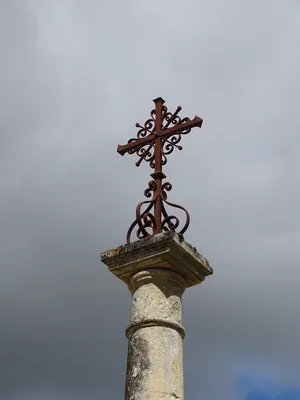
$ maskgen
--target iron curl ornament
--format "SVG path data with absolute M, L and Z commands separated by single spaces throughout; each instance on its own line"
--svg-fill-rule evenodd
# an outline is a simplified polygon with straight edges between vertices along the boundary
M 188 117 L 182 118 L 178 115 L 182 108 L 178 106 L 174 113 L 170 112 L 164 104 L 164 100 L 160 97 L 153 100 L 156 108 L 151 111 L 149 119 L 145 121 L 143 126 L 138 123 L 135 125 L 138 129 L 137 136 L 129 140 L 127 144 L 123 145 L 118 145 L 117 152 L 122 155 L 127 154 L 137 154 L 138 158 L 136 166 L 140 166 L 143 161 L 147 162 L 154 171 L 151 175 L 152 179 L 148 184 L 148 188 L 144 192 L 144 196 L 151 200 L 146 200 L 139 203 L 136 208 L 136 218 L 129 228 L 126 237 L 127 243 L 130 243 L 131 235 L 136 228 L 136 235 L 139 240 L 168 230 L 177 231 L 180 225 L 180 221 L 177 216 L 168 214 L 166 206 L 175 208 L 182 211 L 185 216 L 185 221 L 178 233 L 183 234 L 188 228 L 190 221 L 190 216 L 188 212 L 184 207 L 168 201 L 167 193 L 172 189 L 172 185 L 168 182 L 162 182 L 167 176 L 162 172 L 162 168 L 167 162 L 167 156 L 171 154 L 175 149 L 182 150 L 182 146 L 179 145 L 183 135 L 190 133 L 192 128 L 197 127 L 201 128 L 203 120 L 196 115 L 191 121 Z

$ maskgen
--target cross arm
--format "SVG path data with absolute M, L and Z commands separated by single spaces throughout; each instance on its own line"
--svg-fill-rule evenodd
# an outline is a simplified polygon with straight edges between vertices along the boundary
M 141 145 L 144 144 L 150 143 L 155 137 L 154 133 L 149 135 L 143 138 L 140 138 L 129 143 L 125 145 L 118 145 L 117 150 L 118 153 L 122 155 L 131 150 L 136 148 Z
M 203 120 L 199 117 L 197 116 L 196 115 L 194 119 L 187 122 L 181 123 L 177 125 L 171 127 L 162 131 L 160 135 L 162 137 L 168 136 L 173 133 L 180 133 L 180 131 L 190 128 L 197 127 L 201 128 Z
M 165 137 L 177 132 L 180 133 L 180 131 L 190 128 L 197 127 L 201 127 L 203 121 L 200 117 L 196 116 L 195 117 L 194 119 L 187 122 L 181 123 L 172 127 L 165 129 L 158 133 L 160 137 Z M 118 145 L 117 150 L 119 154 L 123 155 L 129 151 L 134 149 L 140 146 L 145 144 L 150 143 L 155 139 L 155 134 L 153 133 L 145 137 L 141 138 L 140 138 L 129 143 L 124 145 Z

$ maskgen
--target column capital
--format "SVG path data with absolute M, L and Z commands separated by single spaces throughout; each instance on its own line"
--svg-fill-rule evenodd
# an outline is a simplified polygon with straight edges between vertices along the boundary
M 131 277 L 141 271 L 150 269 L 165 269 L 175 272 L 183 278 L 187 288 L 201 283 L 205 278 L 213 273 L 213 269 L 209 264 L 208 260 L 199 253 L 196 248 L 187 243 L 182 236 L 172 231 L 168 231 L 132 243 L 119 246 L 117 248 L 108 250 L 101 253 L 101 261 L 106 264 L 111 272 L 128 285 Z
M 149 269 L 144 269 L 133 274 L 130 278 L 128 282 L 128 288 L 132 294 L 141 286 L 147 284 L 153 283 L 163 291 L 167 291 L 167 288 L 172 287 L 173 292 L 177 286 L 178 293 L 182 294 L 186 288 L 186 283 L 183 277 L 176 272 L 168 269 L 162 268 L 147 268 Z

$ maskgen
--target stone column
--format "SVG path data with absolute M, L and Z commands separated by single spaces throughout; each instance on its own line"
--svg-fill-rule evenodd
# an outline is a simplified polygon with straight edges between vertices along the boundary
M 207 260 L 198 253 L 196 249 L 187 244 L 180 236 L 173 232 L 167 232 L 101 253 L 101 260 L 109 267 L 110 271 L 126 283 L 132 295 L 131 321 L 126 331 L 128 342 L 128 353 L 125 396 L 125 400 L 171 400 L 178 399 L 183 400 L 183 366 L 182 343 L 185 332 L 182 325 L 181 298 L 185 288 L 201 283 L 205 278 L 213 272 Z

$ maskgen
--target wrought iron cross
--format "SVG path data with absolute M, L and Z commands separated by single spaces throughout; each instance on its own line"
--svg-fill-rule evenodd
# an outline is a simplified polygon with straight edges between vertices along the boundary
M 181 135 L 188 134 L 193 127 L 201 127 L 202 123 L 202 119 L 197 116 L 192 120 L 186 117 L 182 119 L 177 114 L 182 110 L 179 105 L 174 113 L 169 112 L 163 99 L 160 97 L 153 100 L 155 104 L 155 108 L 150 112 L 151 118 L 146 121 L 142 127 L 138 122 L 135 127 L 139 128 L 137 133 L 137 137 L 130 139 L 126 145 L 118 145 L 117 152 L 122 155 L 126 153 L 132 154 L 136 153 L 140 159 L 136 162 L 136 166 L 140 165 L 142 161 L 149 162 L 150 166 L 155 172 L 149 175 L 153 178 L 148 184 L 148 188 L 144 191 L 144 195 L 148 198 L 152 196 L 151 200 L 140 202 L 136 208 L 136 218 L 129 228 L 126 237 L 128 243 L 130 243 L 130 237 L 133 230 L 137 226 L 136 236 L 140 239 L 166 231 L 171 230 L 175 231 L 179 225 L 179 218 L 173 215 L 168 215 L 165 206 L 166 205 L 180 209 L 185 213 L 186 219 L 185 223 L 179 233 L 183 234 L 187 229 L 189 225 L 190 219 L 189 213 L 181 206 L 167 201 L 167 191 L 172 190 L 172 186 L 169 182 L 161 183 L 167 176 L 162 172 L 162 168 L 167 162 L 167 155 L 171 154 L 175 148 L 182 150 L 182 147 L 177 144 L 181 141 Z M 147 207 L 142 211 L 143 206 Z

